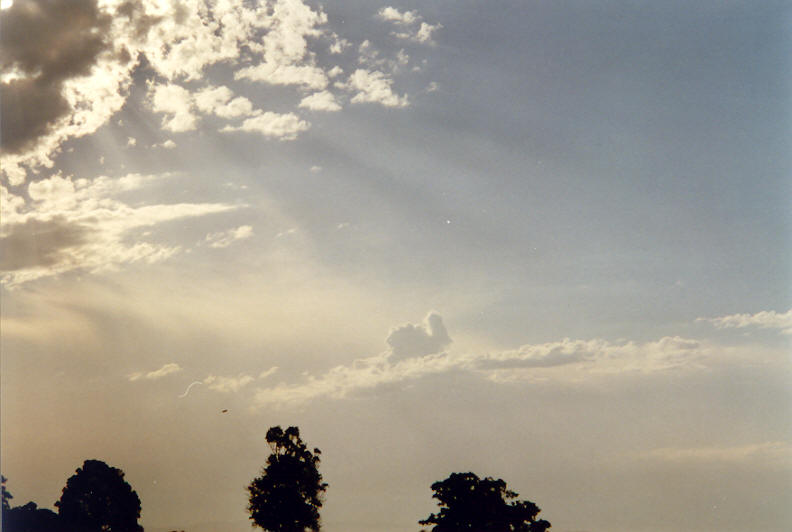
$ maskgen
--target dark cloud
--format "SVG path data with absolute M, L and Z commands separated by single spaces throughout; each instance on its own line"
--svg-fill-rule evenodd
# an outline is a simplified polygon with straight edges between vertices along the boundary
M 50 130 L 56 121 L 71 109 L 61 93 L 62 85 L 68 79 L 89 73 L 100 54 L 111 46 L 106 37 L 111 20 L 109 16 L 98 11 L 96 0 L 30 0 L 13 4 L 0 18 L 0 68 L 5 72 L 19 72 L 23 77 L 2 85 L 0 142 L 5 153 L 19 153 L 31 147 L 39 138 Z
M 55 265 L 67 259 L 68 249 L 87 243 L 90 231 L 87 227 L 70 222 L 62 217 L 45 220 L 29 219 L 24 223 L 11 225 L 6 228 L 7 236 L 0 238 L 0 271 L 15 271 L 33 267 L 46 267 Z
M 425 319 L 422 325 L 406 324 L 392 330 L 386 340 L 391 349 L 390 360 L 397 360 L 414 357 L 418 357 L 441 352 L 451 341 L 440 315 L 432 312 Z

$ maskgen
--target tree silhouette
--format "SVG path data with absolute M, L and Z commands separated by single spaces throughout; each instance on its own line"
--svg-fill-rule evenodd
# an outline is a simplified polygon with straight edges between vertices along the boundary
M 419 522 L 423 525 L 434 525 L 431 532 L 457 532 L 462 531 L 485 532 L 543 532 L 551 526 L 548 521 L 535 519 L 540 510 L 532 501 L 506 501 L 517 498 L 518 494 L 507 489 L 506 483 L 502 480 L 489 477 L 481 479 L 473 473 L 453 473 L 445 480 L 433 483 L 431 489 L 435 492 L 433 497 L 439 500 L 440 511 Z
M 10 499 L 13 499 L 13 495 L 7 490 L 6 486 L 7 478 L 1 475 L 0 476 L 0 490 L 1 496 L 0 496 L 3 511 L 10 509 Z
M 319 531 L 319 510 L 322 505 L 321 497 L 327 486 L 318 470 L 320 450 L 315 448 L 311 453 L 301 439 L 298 427 L 290 427 L 283 431 L 280 426 L 270 427 L 266 435 L 266 440 L 272 451 L 260 476 L 254 479 L 248 487 L 250 519 L 259 527 L 272 532 L 303 532 L 307 529 Z
M 123 471 L 109 466 L 100 460 L 86 460 L 81 468 L 77 469 L 75 474 L 69 478 L 59 501 L 54 504 L 58 509 L 61 522 L 65 529 L 71 532 L 142 532 L 143 528 L 137 522 L 141 509 L 140 500 L 137 494 L 125 480 Z
M 58 516 L 56 513 L 48 509 L 38 508 L 36 503 L 29 502 L 25 505 L 12 508 L 3 508 L 3 513 L 2 528 L 4 532 L 55 532 L 62 530 Z

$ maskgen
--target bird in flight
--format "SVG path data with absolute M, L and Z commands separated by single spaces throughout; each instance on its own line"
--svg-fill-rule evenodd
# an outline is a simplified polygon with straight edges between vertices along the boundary
M 227 413 L 228 411 L 228 409 L 223 409 L 222 408 L 221 413 Z

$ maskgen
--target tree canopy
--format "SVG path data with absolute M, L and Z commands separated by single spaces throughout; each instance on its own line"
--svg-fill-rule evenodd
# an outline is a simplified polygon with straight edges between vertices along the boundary
M 464 531 L 487 532 L 543 532 L 551 526 L 549 522 L 536 518 L 541 509 L 535 504 L 527 500 L 509 501 L 518 497 L 517 493 L 509 490 L 503 480 L 489 477 L 481 479 L 473 473 L 453 473 L 446 479 L 432 484 L 431 489 L 435 492 L 433 498 L 437 499 L 441 510 L 418 523 L 425 525 L 434 525 L 431 532 L 455 532 Z
M 271 453 L 260 476 L 254 479 L 248 487 L 250 519 L 259 527 L 272 532 L 303 532 L 307 529 L 319 531 L 319 510 L 322 505 L 322 496 L 327 486 L 318 470 L 321 451 L 315 448 L 312 453 L 302 441 L 297 427 L 289 427 L 284 431 L 280 426 L 270 427 L 266 435 L 266 440 L 270 447 Z
M 69 478 L 59 501 L 55 503 L 62 525 L 70 532 L 142 532 L 142 528 L 137 522 L 140 515 L 141 506 L 139 496 L 124 479 L 123 471 L 98 460 L 86 460 L 81 468 L 77 469 L 75 474 Z

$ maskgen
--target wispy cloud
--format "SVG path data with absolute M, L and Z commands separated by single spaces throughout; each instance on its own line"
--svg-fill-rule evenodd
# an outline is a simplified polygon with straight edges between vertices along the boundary
M 145 373 L 141 372 L 132 373 L 128 376 L 128 380 L 135 381 L 142 379 L 150 380 L 154 380 L 182 371 L 182 368 L 176 363 L 169 363 L 156 370 Z
M 0 240 L 5 252 L 0 263 L 3 284 L 12 285 L 73 270 L 96 271 L 110 269 L 122 264 L 142 261 L 150 263 L 161 261 L 178 252 L 181 248 L 139 238 L 131 241 L 126 237 L 133 231 L 178 219 L 196 217 L 235 210 L 238 206 L 219 203 L 187 203 L 132 206 L 121 199 L 123 194 L 143 188 L 172 177 L 172 174 L 150 175 L 130 174 L 116 178 L 102 176 L 92 179 L 77 179 L 56 174 L 50 178 L 30 183 L 27 188 L 28 201 L 9 192 L 5 187 L 1 187 L 4 210 L 4 222 L 0 231 Z
M 345 83 L 336 83 L 338 87 L 346 89 L 354 94 L 350 101 L 353 103 L 378 103 L 387 107 L 407 107 L 410 101 L 406 95 L 399 95 L 393 92 L 392 88 L 393 80 L 380 71 L 371 71 L 364 69 L 356 69 L 349 77 Z
M 276 138 L 282 140 L 294 140 L 300 132 L 309 129 L 310 125 L 307 121 L 300 119 L 295 113 L 288 113 L 282 114 L 270 112 L 262 112 L 244 120 L 240 126 L 226 126 L 219 131 L 224 132 L 239 132 L 237 131 L 258 133 L 266 137 Z
M 632 342 L 613 343 L 602 339 L 582 340 L 565 340 L 540 344 L 527 344 L 518 349 L 491 353 L 462 353 L 444 352 L 451 342 L 440 315 L 434 312 L 429 314 L 422 324 L 406 324 L 392 329 L 386 340 L 390 349 L 378 355 L 357 360 L 350 365 L 337 366 L 320 376 L 307 375 L 303 382 L 294 384 L 281 383 L 274 387 L 260 388 L 255 392 L 254 405 L 302 404 L 323 397 L 342 398 L 361 391 L 386 385 L 460 371 L 477 374 L 496 382 L 507 382 L 529 378 L 576 378 L 626 374 L 645 374 L 675 370 L 701 368 L 703 360 L 709 352 L 699 341 L 677 337 L 666 337 L 654 342 L 639 344 Z
M 740 328 L 750 328 L 773 329 L 779 330 L 785 334 L 792 334 L 792 308 L 784 313 L 779 313 L 775 311 L 763 311 L 753 314 L 736 314 L 719 317 L 709 318 L 698 318 L 697 321 L 702 321 L 710 323 L 719 329 Z
M 229 246 L 236 241 L 243 240 L 249 238 L 253 235 L 253 227 L 248 225 L 244 225 L 227 231 L 210 233 L 205 237 L 205 241 L 211 248 L 224 248 Z
M 792 466 L 792 442 L 772 441 L 734 446 L 669 447 L 655 449 L 639 454 L 640 458 L 667 462 L 686 463 L 707 463 L 720 462 L 754 464 L 761 463 L 779 465 Z
M 237 392 L 255 380 L 252 376 L 240 373 L 236 376 L 229 376 L 231 377 L 210 375 L 202 382 L 210 388 L 208 389 L 225 393 Z

